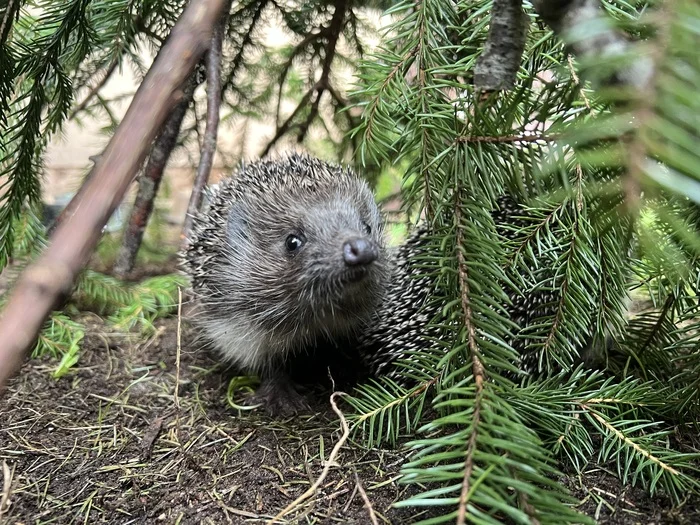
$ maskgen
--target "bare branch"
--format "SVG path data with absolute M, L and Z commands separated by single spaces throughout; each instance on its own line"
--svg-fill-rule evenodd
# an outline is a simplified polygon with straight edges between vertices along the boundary
M 277 142 L 287 131 L 291 126 L 294 119 L 306 105 L 316 89 L 315 85 L 304 95 L 295 109 L 280 127 L 279 126 L 274 136 L 266 146 L 261 154 L 261 157 L 265 157 Z
M 227 88 L 233 84 L 237 72 L 243 62 L 244 53 L 252 42 L 252 35 L 263 12 L 269 2 L 268 0 L 262 0 L 257 6 L 253 14 L 250 25 L 242 41 L 239 49 L 232 62 L 231 69 L 224 83 L 223 84 L 224 88 L 222 92 L 225 92 Z
M 87 261 L 99 240 L 102 229 L 120 202 L 142 163 L 155 136 L 162 127 L 171 109 L 183 96 L 180 88 L 210 43 L 212 28 L 219 21 L 228 2 L 224 0 L 192 0 L 173 29 L 170 37 L 137 92 L 123 120 L 88 179 L 68 206 L 64 218 L 58 225 L 45 251 L 40 258 L 23 272 L 0 318 L 0 389 L 4 387 L 8 379 L 20 366 L 26 353 L 31 347 L 51 310 L 69 294 L 76 276 Z
M 187 243 L 190 236 L 193 218 L 202 203 L 202 192 L 210 176 L 217 144 L 217 139 L 220 116 L 221 94 L 221 73 L 222 47 L 225 25 L 225 21 L 215 28 L 207 58 L 207 118 L 198 167 L 188 206 L 182 233 L 183 248 Z
M 81 111 L 83 111 L 110 79 L 115 71 L 119 63 L 118 57 L 115 57 L 105 72 L 103 78 L 91 88 L 89 92 L 80 104 L 78 104 L 69 116 L 69 120 L 73 120 Z
M 483 51 L 476 63 L 474 73 L 474 83 L 476 88 L 486 91 L 495 91 L 513 88 L 520 65 L 527 37 L 529 20 L 522 8 L 522 0 L 494 0 L 488 37 Z
M 292 114 L 287 119 L 277 130 L 274 136 L 264 149 L 262 156 L 267 155 L 271 149 L 286 132 L 292 127 L 293 119 L 309 101 L 315 92 L 316 96 L 312 103 L 310 112 L 306 119 L 300 126 L 298 137 L 299 143 L 303 140 L 313 120 L 317 116 L 321 97 L 330 84 L 330 72 L 332 63 L 336 53 L 338 40 L 343 30 L 343 23 L 347 14 L 348 4 L 347 0 L 337 0 L 334 5 L 335 10 L 327 28 L 314 35 L 328 34 L 328 41 L 325 47 L 325 54 L 320 78 L 306 94 Z

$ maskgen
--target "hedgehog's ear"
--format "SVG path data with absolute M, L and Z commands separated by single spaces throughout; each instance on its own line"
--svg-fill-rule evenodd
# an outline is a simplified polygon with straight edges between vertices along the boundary
M 247 239 L 249 227 L 245 212 L 241 203 L 233 203 L 229 209 L 227 224 L 227 230 L 229 238 L 242 238 Z

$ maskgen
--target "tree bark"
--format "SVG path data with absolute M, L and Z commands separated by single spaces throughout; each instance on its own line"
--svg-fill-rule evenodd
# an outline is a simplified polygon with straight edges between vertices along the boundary
M 189 106 L 192 102 L 197 85 L 195 75 L 192 75 L 185 88 L 182 100 L 176 105 L 165 124 L 163 129 L 154 143 L 145 169 L 139 180 L 139 186 L 130 217 L 114 267 L 114 272 L 117 277 L 124 278 L 131 272 L 134 266 L 137 254 L 142 242 L 143 236 L 154 207 L 156 196 L 166 167 L 170 157 L 176 145 L 181 126 Z
M 69 205 L 41 257 L 22 273 L 0 319 L 0 390 L 4 388 L 8 379 L 20 366 L 49 314 L 70 292 L 76 277 L 91 255 L 100 237 L 102 229 L 120 202 L 146 156 L 149 146 L 164 123 L 172 107 L 183 98 L 180 88 L 210 44 L 213 26 L 219 21 L 228 2 L 224 0 L 191 0 L 135 96 L 124 118 L 89 177 Z
M 221 67 L 223 39 L 225 28 L 225 21 L 216 27 L 207 57 L 207 115 L 206 126 L 200 153 L 200 159 L 182 230 L 182 241 L 183 249 L 188 245 L 194 216 L 201 205 L 203 190 L 210 176 L 216 149 L 220 116 L 221 96 Z

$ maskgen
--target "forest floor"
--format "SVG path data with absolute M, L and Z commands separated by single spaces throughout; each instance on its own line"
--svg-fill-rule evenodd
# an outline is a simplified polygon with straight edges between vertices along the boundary
M 228 376 L 205 351 L 196 350 L 190 329 L 181 328 L 182 344 L 178 346 L 179 323 L 175 317 L 156 322 L 157 332 L 145 340 L 111 331 L 98 317 L 88 316 L 81 320 L 88 326 L 79 363 L 60 380 L 51 378 L 57 362 L 44 357 L 27 362 L 0 402 L 0 461 L 5 485 L 0 486 L 0 524 L 105 523 L 116 524 L 265 523 L 299 496 L 318 478 L 341 434 L 339 419 L 325 399 L 317 414 L 278 421 L 253 412 L 238 413 L 227 401 Z M 295 508 L 286 517 L 287 523 L 324 524 L 372 524 L 370 505 L 378 523 L 409 524 L 418 520 L 415 509 L 396 508 L 391 505 L 407 495 L 407 487 L 398 483 L 399 469 L 406 455 L 401 449 L 365 449 L 351 437 L 343 446 L 329 474 L 313 498 Z M 621 486 L 613 474 L 598 466 L 591 466 L 586 472 L 563 479 L 581 503 L 579 508 L 604 524 L 700 524 L 700 506 L 696 500 L 677 507 L 660 497 L 649 498 L 643 490 Z

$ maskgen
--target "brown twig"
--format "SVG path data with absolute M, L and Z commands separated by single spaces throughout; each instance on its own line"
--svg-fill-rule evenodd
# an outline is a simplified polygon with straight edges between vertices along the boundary
M 1 494 L 0 492 L 0 518 L 9 508 L 11 503 L 12 485 L 13 477 L 14 479 L 15 466 L 13 466 L 11 470 L 10 468 L 4 459 L 2 464 L 3 478 L 3 489 Z
M 347 440 L 349 436 L 350 430 L 345 417 L 338 407 L 335 400 L 337 396 L 347 395 L 344 393 L 336 390 L 330 397 L 330 402 L 333 410 L 338 416 L 340 420 L 342 430 L 342 434 L 338 441 L 332 450 L 321 473 L 314 483 L 301 495 L 288 505 L 273 518 L 267 522 L 267 525 L 271 525 L 277 522 L 300 504 L 315 494 L 316 490 L 320 487 L 328 475 L 331 467 L 337 464 L 336 460 L 340 450 Z
M 261 157 L 265 157 L 276 143 L 287 131 L 291 126 L 294 119 L 306 105 L 316 89 L 315 85 L 304 95 L 295 109 L 282 125 L 278 127 L 274 136 L 266 146 L 261 154 Z
M 133 268 L 149 220 L 155 206 L 155 200 L 168 162 L 172 153 L 175 148 L 182 124 L 188 108 L 192 102 L 197 85 L 194 73 L 184 88 L 184 95 L 170 114 L 160 134 L 154 142 L 146 167 L 140 178 L 137 193 L 114 267 L 114 274 L 122 279 L 129 274 Z
M 276 126 L 279 126 L 281 109 L 283 98 L 283 92 L 286 79 L 293 64 L 295 58 L 310 45 L 318 40 L 327 33 L 328 28 L 323 28 L 316 32 L 311 32 L 304 37 L 299 43 L 295 45 L 283 66 L 282 66 L 278 81 L 279 86 L 278 87 L 277 100 L 275 112 L 275 122 Z
M 19 367 L 50 312 L 70 292 L 75 278 L 90 256 L 100 237 L 102 229 L 120 202 L 142 163 L 155 136 L 162 127 L 171 109 L 183 96 L 180 88 L 210 43 L 212 28 L 220 19 L 227 0 L 191 0 L 173 29 L 170 37 L 137 92 L 124 118 L 88 179 L 67 207 L 64 218 L 56 228 L 47 248 L 40 258 L 22 273 L 0 319 L 0 390 L 4 387 L 8 379 Z
M 184 248 L 190 237 L 193 218 L 201 204 L 203 191 L 210 176 L 217 145 L 217 137 L 220 118 L 221 92 L 221 69 L 223 37 L 227 18 L 215 28 L 207 58 L 207 118 L 198 167 L 189 201 L 182 232 L 182 243 Z
M 366 510 L 367 508 L 372 525 L 379 525 L 372 505 L 362 485 L 359 476 L 355 470 L 356 486 L 363 500 Z
M 320 78 L 310 90 L 306 93 L 297 107 L 282 125 L 278 127 L 274 136 L 266 146 L 261 156 L 266 156 L 283 135 L 289 130 L 295 117 L 309 101 L 315 92 L 316 96 L 312 103 L 310 112 L 306 119 L 300 126 L 298 137 L 299 143 L 303 140 L 313 120 L 318 113 L 321 97 L 330 84 L 330 76 L 331 66 L 336 53 L 338 40 L 343 29 L 343 23 L 347 14 L 348 4 L 347 0 L 337 0 L 334 4 L 335 9 L 328 27 L 319 33 L 328 34 L 328 41 L 325 47 L 325 54 Z
M 483 399 L 483 392 L 486 374 L 480 355 L 476 340 L 476 330 L 474 325 L 470 299 L 470 291 L 468 279 L 468 270 L 463 250 L 465 242 L 461 223 L 463 219 L 459 191 L 455 191 L 455 219 L 457 227 L 457 249 L 459 284 L 461 296 L 461 302 L 468 338 L 468 347 L 471 353 L 472 365 L 472 371 L 476 387 L 473 414 L 471 420 L 472 429 L 466 451 L 464 463 L 465 467 L 458 507 L 457 525 L 464 525 L 466 521 L 467 506 L 471 487 L 470 481 L 474 465 L 474 456 L 478 435 L 478 428 L 480 424 L 481 406 Z

